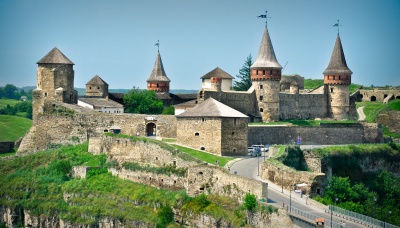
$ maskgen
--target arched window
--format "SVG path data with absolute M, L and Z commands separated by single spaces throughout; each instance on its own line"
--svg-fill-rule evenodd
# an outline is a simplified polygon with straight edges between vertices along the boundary
M 260 108 L 260 113 L 263 113 L 263 108 Z
M 371 101 L 376 101 L 376 96 L 371 96 Z
M 196 131 L 195 136 L 199 136 L 199 133 L 197 132 Z
M 205 147 L 201 147 L 200 150 L 205 150 Z

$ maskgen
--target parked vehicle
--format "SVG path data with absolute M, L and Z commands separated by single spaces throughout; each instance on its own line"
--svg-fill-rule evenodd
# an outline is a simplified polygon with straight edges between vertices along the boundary
M 251 146 L 252 147 L 248 147 L 248 156 L 252 156 L 253 152 L 255 148 Z
M 260 147 L 258 147 L 250 146 L 252 147 L 248 147 L 248 156 L 252 156 L 256 157 L 257 156 L 261 156 L 261 151 Z

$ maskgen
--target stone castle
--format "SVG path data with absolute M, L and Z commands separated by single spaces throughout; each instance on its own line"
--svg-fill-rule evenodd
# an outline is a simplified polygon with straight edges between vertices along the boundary
M 247 122 L 269 122 L 290 119 L 312 119 L 316 118 L 345 119 L 356 119 L 354 99 L 349 93 L 352 72 L 347 66 L 339 34 L 338 34 L 330 61 L 324 73 L 324 85 L 312 91 L 304 91 L 304 79 L 298 76 L 282 77 L 282 68 L 276 58 L 267 26 L 266 25 L 257 57 L 251 68 L 252 87 L 247 91 L 232 91 L 232 76 L 218 67 L 202 77 L 202 86 L 197 95 L 197 99 L 192 100 L 191 96 L 177 96 L 169 92 L 170 81 L 165 72 L 160 53 L 158 52 L 152 73 L 148 79 L 148 90 L 156 91 L 157 97 L 164 100 L 164 104 L 178 104 L 182 102 L 192 102 L 187 111 L 175 116 L 161 115 L 147 115 L 100 112 L 76 105 L 78 97 L 74 87 L 74 76 L 73 63 L 57 47 L 52 50 L 38 62 L 37 79 L 37 88 L 33 92 L 33 127 L 21 143 L 19 153 L 32 152 L 45 149 L 54 144 L 72 144 L 85 141 L 94 136 L 117 129 L 124 134 L 137 135 L 150 135 L 159 137 L 176 138 L 179 143 L 220 155 L 246 155 L 247 146 L 253 144 L 283 144 L 292 143 L 294 139 L 302 136 L 302 144 L 326 144 L 383 142 L 382 133 L 378 125 L 364 124 L 325 126 L 317 128 L 252 126 L 248 126 Z M 108 84 L 94 76 L 102 83 L 98 85 L 92 79 L 86 86 L 88 96 L 112 95 L 108 92 Z

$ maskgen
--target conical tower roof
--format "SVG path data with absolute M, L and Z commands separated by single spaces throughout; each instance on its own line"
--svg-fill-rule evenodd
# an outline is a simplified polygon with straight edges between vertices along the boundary
M 170 80 L 167 76 L 164 70 L 163 64 L 161 58 L 160 53 L 158 52 L 154 66 L 154 67 L 150 76 L 147 81 L 148 82 L 153 82 L 158 81 L 156 82 L 166 81 L 170 82 Z
M 46 55 L 39 61 L 38 60 L 37 64 L 63 64 L 74 65 L 74 63 L 67 58 L 59 49 L 55 47 Z
M 233 79 L 235 78 L 220 68 L 218 67 L 216 67 L 216 68 L 209 72 L 200 78 L 203 79 L 209 79 L 213 77 L 228 79 Z
M 351 75 L 352 71 L 348 68 L 343 50 L 340 37 L 338 33 L 335 43 L 334 47 L 329 64 L 325 71 L 322 73 L 325 75 Z
M 263 35 L 258 54 L 256 59 L 251 68 L 259 68 L 257 67 L 267 68 L 282 69 L 282 67 L 278 62 L 276 58 L 272 43 L 269 34 L 267 26 L 265 26 L 264 34 Z
M 101 78 L 97 75 L 96 75 L 87 83 L 85 84 L 88 85 L 104 85 L 108 86 L 108 84 Z

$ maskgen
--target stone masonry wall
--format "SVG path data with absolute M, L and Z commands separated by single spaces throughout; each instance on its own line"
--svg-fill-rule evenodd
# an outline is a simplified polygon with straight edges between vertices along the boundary
M 314 127 L 309 127 L 277 126 L 249 126 L 248 145 L 259 144 L 296 144 L 298 135 L 301 137 L 301 144 L 306 145 L 322 145 L 345 144 L 375 143 L 379 142 L 383 142 L 381 127 L 376 124 L 321 124 L 320 126 Z
M 362 97 L 362 101 L 371 101 L 372 97 L 374 96 L 376 100 L 376 101 L 383 102 L 384 98 L 389 95 L 392 94 L 394 95 L 394 98 L 399 99 L 400 99 L 400 89 L 394 90 L 386 90 L 376 89 L 370 90 L 360 89 L 360 94 Z
M 191 196 L 195 196 L 202 193 L 209 194 L 214 194 L 225 195 L 238 200 L 241 202 L 246 193 L 250 193 L 256 195 L 257 199 L 267 198 L 268 184 L 263 182 L 250 179 L 237 175 L 231 174 L 226 170 L 222 168 L 213 166 L 192 166 L 194 167 L 189 167 L 187 177 L 187 194 Z
M 278 172 L 278 166 L 268 162 L 264 162 L 261 166 L 261 177 L 262 179 L 271 181 L 279 186 L 283 186 L 283 188 L 293 190 L 294 184 L 306 183 L 308 186 L 303 188 L 303 194 L 308 194 L 312 196 L 318 193 L 323 194 L 325 183 L 325 173 L 318 173 L 303 171 L 297 171 L 288 167 L 284 166 L 279 166 L 280 170 Z
M 21 143 L 18 154 L 30 153 L 51 148 L 52 145 L 57 144 L 65 145 L 68 144 L 77 144 L 88 140 L 90 137 L 98 135 L 106 131 L 110 131 L 110 127 L 115 125 L 121 128 L 121 134 L 134 135 L 138 133 L 142 136 L 146 134 L 146 125 L 152 123 L 156 124 L 157 137 L 176 138 L 176 117 L 172 115 L 153 115 L 131 114 L 112 114 L 92 112 L 77 112 L 67 115 L 65 113 L 46 115 L 38 115 L 32 127 Z
M 396 132 L 394 133 L 400 134 L 400 111 L 390 110 L 382 110 L 378 116 L 376 118 L 376 122 L 387 126 L 391 132 Z
M 280 113 L 280 120 L 295 119 L 307 119 L 324 118 L 328 117 L 326 95 L 324 94 L 300 94 L 280 93 L 279 96 L 280 105 L 279 109 Z
M 174 154 L 170 151 L 162 148 L 156 144 L 152 143 L 145 142 L 141 140 L 134 141 L 134 140 L 126 138 L 119 138 L 106 136 L 102 136 L 99 138 L 89 138 L 89 147 L 88 151 L 94 154 L 106 153 L 110 159 L 116 160 L 120 164 L 125 162 L 144 163 L 151 164 L 155 166 L 172 165 L 178 167 L 186 167 L 199 164 L 201 162 L 197 160 L 186 160 L 181 157 L 177 154 Z
M 86 176 L 87 172 L 93 167 L 87 166 L 73 166 L 72 169 L 72 177 L 75 178 L 86 178 Z
M 134 171 L 128 170 L 123 168 L 118 170 L 114 168 L 109 168 L 108 171 L 112 173 L 112 175 L 119 177 L 119 178 L 129 180 L 135 182 L 140 183 L 158 188 L 158 189 L 163 188 L 173 190 L 180 190 L 185 189 L 186 179 L 185 177 L 177 176 L 172 174 L 170 175 L 152 173 L 148 172 L 138 171 Z

